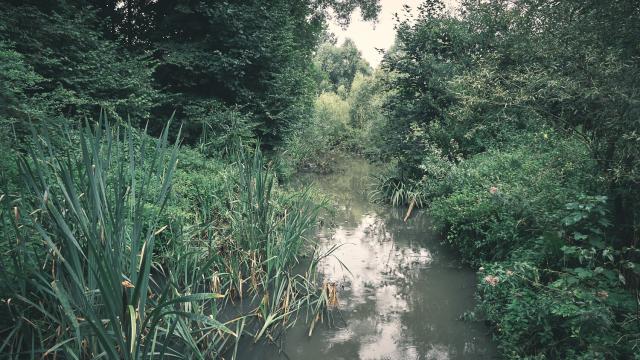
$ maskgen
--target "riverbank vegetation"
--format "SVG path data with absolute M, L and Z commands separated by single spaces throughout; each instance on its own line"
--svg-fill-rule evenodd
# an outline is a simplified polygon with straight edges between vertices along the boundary
M 343 22 L 357 6 L 369 20 L 379 11 L 376 1 L 284 1 L 218 2 L 5 1 L 0 6 L 0 233 L 0 353 L 17 358 L 234 358 L 240 341 L 274 341 L 300 318 L 312 329 L 322 317 L 330 299 L 315 278 L 317 260 L 327 254 L 318 254 L 308 234 L 325 202 L 308 189 L 287 190 L 280 185 L 277 159 L 296 128 L 311 115 L 317 92 L 312 58 L 329 12 Z M 306 256 L 302 271 L 299 259 Z
M 394 203 L 418 203 L 428 208 L 446 239 L 471 264 L 479 269 L 479 310 L 494 328 L 499 347 L 506 358 L 549 358 L 609 359 L 636 358 L 640 348 L 640 293 L 640 253 L 638 249 L 640 213 L 636 204 L 640 196 L 638 169 L 640 151 L 638 113 L 639 53 L 640 9 L 635 1 L 463 1 L 456 16 L 449 15 L 438 1 L 425 2 L 419 17 L 399 23 L 396 50 L 386 55 L 383 67 L 390 75 L 388 100 L 384 104 L 388 117 L 379 146 L 381 159 L 396 161 L 392 169 L 379 179 L 376 194 Z
M 353 154 L 362 155 L 373 149 L 374 134 L 384 118 L 382 114 L 382 102 L 385 95 L 381 88 L 384 72 L 374 71 L 362 57 L 352 41 L 347 38 L 341 46 L 336 46 L 336 40 L 328 37 L 319 48 L 314 57 L 318 95 L 315 101 L 313 115 L 293 132 L 286 145 L 283 159 L 289 171 L 309 170 L 323 172 L 332 171 L 336 156 L 343 154 Z
M 638 85 L 640 81 L 640 8 L 636 1 L 463 0 L 453 13 L 437 0 L 425 1 L 416 16 L 398 20 L 396 42 L 375 70 L 364 60 L 351 40 L 339 44 L 325 29 L 329 14 L 344 24 L 358 7 L 366 20 L 374 19 L 381 5 L 374 0 L 182 2 L 184 1 L 4 1 L 0 6 L 0 349 L 14 358 L 233 358 L 241 339 L 273 342 L 300 318 L 313 330 L 334 297 L 315 282 L 315 266 L 320 257 L 308 235 L 325 203 L 309 189 L 289 190 L 281 184 L 300 170 L 331 171 L 334 157 L 353 153 L 378 163 L 382 170 L 373 180 L 372 198 L 399 206 L 426 208 L 446 240 L 478 273 L 478 309 L 467 316 L 490 323 L 504 358 L 557 359 L 630 359 L 640 353 L 640 210 L 640 134 Z M 295 267 L 302 256 L 308 256 L 305 271 Z

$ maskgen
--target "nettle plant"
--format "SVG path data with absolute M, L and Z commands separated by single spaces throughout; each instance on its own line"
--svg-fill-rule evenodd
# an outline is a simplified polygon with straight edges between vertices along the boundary
M 606 236 L 611 225 L 606 196 L 594 196 L 580 195 L 577 200 L 566 205 L 567 214 L 562 220 L 563 229 L 561 232 L 566 244 L 560 248 L 562 254 L 561 265 L 568 270 L 557 280 L 571 284 L 583 283 L 595 287 L 625 287 L 637 283 L 640 272 L 640 266 L 637 262 L 639 258 L 640 251 L 633 247 L 614 248 L 612 239 Z M 602 298 L 607 298 L 608 294 L 603 290 L 596 290 L 596 294 Z
M 607 197 L 579 195 L 556 214 L 559 226 L 551 232 L 541 236 L 537 243 L 547 248 L 543 257 L 531 256 L 529 249 L 514 253 L 508 261 L 486 264 L 480 268 L 480 308 L 494 324 L 499 335 L 499 345 L 506 356 L 515 358 L 523 354 L 543 356 L 550 358 L 624 358 L 637 348 L 637 301 L 627 288 L 637 281 L 636 265 L 632 260 L 638 258 L 638 250 L 629 248 L 618 249 L 612 246 L 607 234 L 610 227 Z

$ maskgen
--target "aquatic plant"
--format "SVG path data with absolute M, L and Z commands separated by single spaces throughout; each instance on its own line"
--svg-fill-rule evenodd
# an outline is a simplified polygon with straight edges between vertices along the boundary
M 0 347 L 0 351 L 11 353 L 14 358 L 62 355 L 73 358 L 90 358 L 101 357 L 135 359 L 181 352 L 177 349 L 193 342 L 191 331 L 181 331 L 187 323 L 200 322 L 221 332 L 232 333 L 225 325 L 215 320 L 215 313 L 206 316 L 185 309 L 186 305 L 207 301 L 221 296 L 213 293 L 179 293 L 171 277 L 166 277 L 153 260 L 156 240 L 168 227 L 158 221 L 169 198 L 172 177 L 175 170 L 179 144 L 169 145 L 166 129 L 156 141 L 142 135 L 140 144 L 136 144 L 134 132 L 130 127 L 118 125 L 113 128 L 103 116 L 95 126 L 86 125 L 78 132 L 79 140 L 68 139 L 69 144 L 79 144 L 80 157 L 53 145 L 47 132 L 34 132 L 32 143 L 19 165 L 28 192 L 20 198 L 3 201 L 3 207 L 13 206 L 15 216 L 11 218 L 16 245 L 11 251 L 14 262 L 2 273 L 6 307 L 12 322 Z M 162 184 L 156 193 L 150 191 L 151 183 Z M 156 143 L 148 153 L 149 140 Z
M 172 204 L 171 190 L 180 152 L 179 143 L 169 144 L 167 129 L 157 140 L 124 125 L 113 125 L 103 117 L 94 125 L 86 124 L 78 131 L 68 129 L 68 143 L 78 144 L 79 154 L 57 147 L 46 131 L 33 130 L 32 143 L 18 164 L 27 190 L 20 195 L 0 194 L 2 233 L 15 243 L 2 258 L 2 318 L 6 320 L 0 350 L 16 357 L 62 356 L 81 359 L 100 357 L 131 359 L 175 357 L 209 358 L 236 351 L 240 337 L 248 334 L 258 341 L 274 331 L 294 324 L 299 310 L 319 304 L 322 292 L 313 281 L 313 269 L 304 275 L 294 274 L 292 270 L 305 247 L 307 231 L 313 227 L 321 205 L 313 202 L 308 191 L 290 194 L 279 193 L 272 171 L 257 148 L 251 156 L 243 152 L 234 166 L 240 176 L 238 181 L 218 184 L 227 188 L 228 212 L 214 216 L 213 198 L 203 198 L 194 223 L 187 225 L 178 217 L 172 220 L 164 216 L 168 205 Z M 226 307 L 234 307 L 237 299 L 252 304 L 254 299 L 261 299 L 256 308 L 224 321 Z M 218 229 L 223 222 L 229 223 L 227 230 Z

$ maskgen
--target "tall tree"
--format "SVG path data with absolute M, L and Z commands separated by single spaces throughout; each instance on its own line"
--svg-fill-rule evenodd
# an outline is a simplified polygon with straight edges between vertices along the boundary
M 465 78 L 464 82 L 478 84 L 476 88 L 460 84 L 459 93 L 474 103 L 473 107 L 465 110 L 468 115 L 474 113 L 478 122 L 486 117 L 509 119 L 528 117 L 540 123 L 546 123 L 560 131 L 572 133 L 583 139 L 591 151 L 609 185 L 606 192 L 613 200 L 619 238 L 626 244 L 637 243 L 639 237 L 640 213 L 634 204 L 640 199 L 640 136 L 638 85 L 640 78 L 640 46 L 637 41 L 640 36 L 640 2 L 629 0 L 603 2 L 595 0 L 583 1 L 559 1 L 521 0 L 517 2 L 495 0 L 483 2 L 464 1 L 465 17 L 480 51 L 476 59 L 477 69 Z
M 336 46 L 333 42 L 326 42 L 321 45 L 317 51 L 314 60 L 315 65 L 318 70 L 318 80 L 321 91 L 330 91 L 337 92 L 340 87 L 343 87 L 345 91 L 349 91 L 357 73 L 369 75 L 373 72 L 370 66 L 362 57 L 361 53 L 351 39 L 347 38 L 340 46 Z
M 464 158 L 510 142 L 518 131 L 546 126 L 584 139 L 609 186 L 603 190 L 612 199 L 620 242 L 628 245 L 637 243 L 639 236 L 640 213 L 633 204 L 640 199 L 640 156 L 638 82 L 640 74 L 640 46 L 636 40 L 640 35 L 640 5 L 637 1 L 621 0 L 611 2 L 587 1 L 520 0 L 463 1 L 460 16 L 452 17 L 443 12 L 442 1 L 425 1 L 415 22 L 401 22 L 398 26 L 397 51 L 388 54 L 384 62 L 385 69 L 396 74 L 389 85 L 393 92 L 387 105 L 394 119 L 387 124 L 386 154 L 399 159 L 401 167 L 413 177 L 423 174 L 420 165 L 425 146 L 436 144 L 449 159 Z
M 197 139 L 203 128 L 221 128 L 215 124 L 225 121 L 216 115 L 221 108 L 240 108 L 242 112 L 253 115 L 255 133 L 268 148 L 278 144 L 292 125 L 310 114 L 315 91 L 312 80 L 311 55 L 316 46 L 325 22 L 330 13 L 342 23 L 347 23 L 354 9 L 359 8 L 365 19 L 375 18 L 379 9 L 379 0 L 310 0 L 293 2 L 281 0 L 257 1 L 208 1 L 160 0 L 152 2 L 124 1 L 111 19 L 116 35 L 125 38 L 128 44 L 139 44 L 154 52 L 158 65 L 154 74 L 156 85 L 165 96 L 155 110 L 159 118 L 176 110 L 177 119 L 186 122 L 185 133 L 188 141 Z M 95 0 L 96 5 L 107 15 L 114 12 L 107 2 Z
M 457 156 L 457 143 L 465 140 L 460 131 L 447 127 L 447 113 L 456 100 L 455 95 L 447 83 L 466 66 L 470 51 L 467 43 L 468 35 L 462 22 L 444 12 L 444 5 L 442 1 L 428 1 L 421 6 L 415 22 L 408 19 L 398 23 L 395 47 L 386 54 L 382 64 L 383 69 L 390 73 L 385 86 L 389 92 L 385 106 L 389 113 L 391 119 L 385 126 L 384 141 L 380 146 L 384 157 L 398 159 L 402 178 L 417 178 L 423 173 L 420 167 L 427 146 L 436 145 L 452 160 Z M 446 127 L 449 131 L 439 131 Z
M 152 63 L 143 57 L 126 51 L 117 43 L 107 39 L 99 28 L 100 23 L 95 12 L 91 9 L 69 1 L 44 2 L 32 1 L 10 1 L 0 4 L 1 31 L 0 40 L 21 56 L 21 60 L 39 77 L 24 93 L 35 109 L 40 109 L 39 115 L 31 114 L 31 120 L 49 120 L 54 116 L 74 117 L 95 116 L 102 107 L 113 117 L 147 119 L 155 94 L 151 80 Z M 17 120 L 27 120 L 23 117 Z

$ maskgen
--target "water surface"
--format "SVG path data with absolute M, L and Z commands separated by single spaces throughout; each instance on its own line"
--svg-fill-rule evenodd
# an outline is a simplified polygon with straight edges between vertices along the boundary
M 240 359 L 472 359 L 494 359 L 496 352 L 486 328 L 481 324 L 459 320 L 460 316 L 474 307 L 475 274 L 469 268 L 462 266 L 453 253 L 441 245 L 438 235 L 432 231 L 428 215 L 418 212 L 404 224 L 404 210 L 380 206 L 370 203 L 365 192 L 370 172 L 375 170 L 362 159 L 343 160 L 339 171 L 330 175 L 303 175 L 303 182 L 313 182 L 319 190 L 334 198 L 339 207 L 332 225 L 318 230 L 317 237 L 321 248 L 326 249 L 337 244 L 341 245 L 333 257 L 325 258 L 319 267 L 323 280 L 337 283 L 339 304 L 331 323 L 318 324 L 310 338 L 308 325 L 301 321 L 286 333 L 279 345 L 245 345 L 240 353 Z

